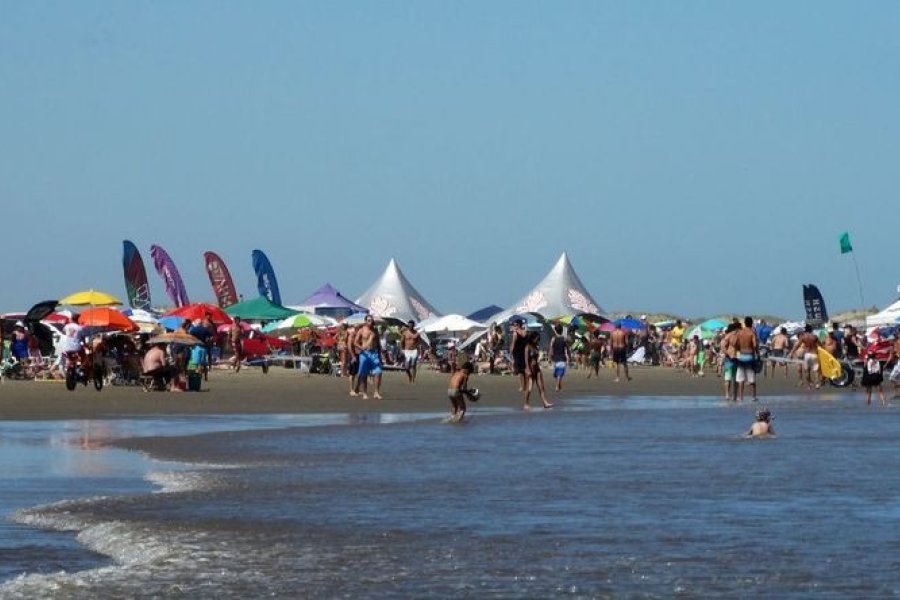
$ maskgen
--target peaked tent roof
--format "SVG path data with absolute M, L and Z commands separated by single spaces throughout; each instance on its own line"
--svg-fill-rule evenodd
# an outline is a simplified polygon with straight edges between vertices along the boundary
M 493 317 L 492 321 L 501 322 L 516 313 L 536 313 L 547 319 L 569 315 L 590 314 L 602 317 L 607 317 L 605 310 L 599 306 L 586 289 L 570 263 L 567 255 L 564 251 L 558 261 L 541 282 L 516 303 L 501 313 Z
M 358 312 L 364 310 L 364 308 L 346 298 L 328 282 L 306 299 L 299 303 L 299 306 L 313 308 L 345 308 L 349 309 L 353 312 Z
M 259 297 L 234 304 L 227 307 L 223 310 L 231 316 L 249 320 L 280 320 L 297 314 L 299 312 L 274 303 L 266 297 L 260 295 Z
M 866 326 L 869 327 L 885 325 L 891 325 L 900 323 L 900 300 L 898 300 L 874 315 L 866 317 Z
M 412 320 L 417 322 L 427 318 L 432 315 L 441 316 L 419 293 L 404 276 L 393 257 L 383 274 L 371 287 L 356 300 L 356 304 L 363 306 L 376 316 L 384 318 L 391 318 L 405 321 Z

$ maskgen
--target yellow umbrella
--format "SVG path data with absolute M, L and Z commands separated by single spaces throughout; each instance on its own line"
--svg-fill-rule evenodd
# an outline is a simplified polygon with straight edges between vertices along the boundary
M 122 301 L 111 295 L 103 292 L 92 290 L 88 290 L 74 293 L 59 300 L 59 304 L 63 305 L 80 306 L 97 306 L 122 305 Z

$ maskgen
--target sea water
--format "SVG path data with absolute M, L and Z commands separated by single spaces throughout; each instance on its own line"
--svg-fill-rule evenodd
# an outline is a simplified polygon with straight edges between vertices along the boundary
M 898 408 L 864 407 L 857 396 L 772 399 L 777 438 L 757 441 L 741 436 L 751 423 L 755 405 L 727 406 L 714 398 L 593 398 L 530 414 L 476 407 L 467 424 L 441 424 L 437 415 L 377 415 L 189 420 L 116 424 L 127 434 L 183 435 L 135 442 L 131 445 L 166 462 L 119 450 L 70 449 L 69 465 L 54 484 L 55 474 L 27 476 L 21 492 L 0 496 L 20 539 L 5 551 L 0 597 L 84 597 L 175 596 L 231 598 L 261 597 L 486 597 L 729 596 L 891 596 L 900 594 L 900 481 L 896 443 L 900 429 Z M 54 425 L 31 424 L 21 440 L 37 439 L 33 431 Z M 49 569 L 40 556 L 56 557 Z

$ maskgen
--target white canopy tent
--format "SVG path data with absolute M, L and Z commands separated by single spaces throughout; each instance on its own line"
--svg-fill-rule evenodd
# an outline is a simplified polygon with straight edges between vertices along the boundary
M 547 320 L 564 316 L 584 314 L 591 314 L 601 317 L 606 317 L 606 313 L 591 296 L 574 270 L 568 258 L 567 253 L 563 252 L 555 265 L 541 281 L 521 299 L 506 310 L 492 318 L 493 322 L 502 322 L 514 314 L 531 313 L 540 315 Z
M 874 315 L 866 317 L 866 328 L 900 324 L 900 300 L 898 300 Z
M 396 319 L 405 322 L 411 320 L 417 322 L 424 320 L 433 315 L 441 316 L 421 295 L 406 278 L 393 258 L 392 258 L 384 272 L 369 289 L 358 298 L 355 303 L 365 308 L 373 315 L 377 317 Z
M 477 329 L 484 329 L 485 325 L 469 319 L 462 315 L 456 314 L 450 314 L 439 318 L 419 328 L 427 333 L 448 332 L 468 332 Z

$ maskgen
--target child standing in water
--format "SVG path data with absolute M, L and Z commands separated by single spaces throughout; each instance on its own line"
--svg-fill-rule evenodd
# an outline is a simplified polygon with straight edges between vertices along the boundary
M 450 422 L 460 422 L 464 417 L 467 409 L 465 400 L 465 396 L 469 395 L 474 401 L 478 398 L 468 388 L 468 378 L 473 370 L 473 363 L 466 361 L 461 368 L 452 373 L 449 381 L 447 394 L 451 405 L 451 414 L 449 418 Z

